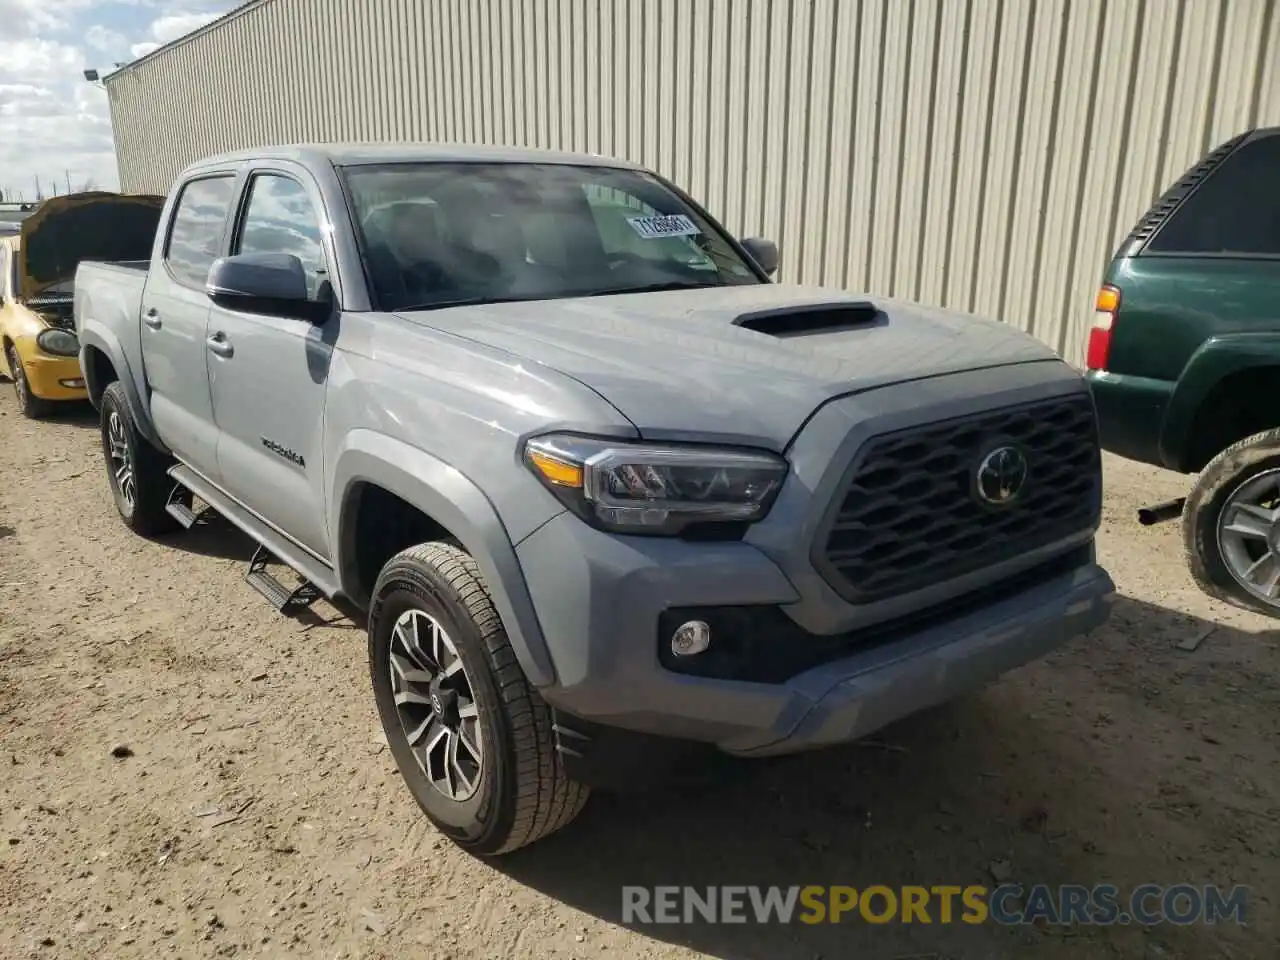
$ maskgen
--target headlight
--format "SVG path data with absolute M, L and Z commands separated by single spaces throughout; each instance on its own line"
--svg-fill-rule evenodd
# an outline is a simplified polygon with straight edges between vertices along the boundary
M 767 515 L 787 472 L 787 462 L 772 453 L 690 445 L 657 445 L 560 434 L 537 437 L 526 442 L 523 456 L 536 475 L 565 505 L 591 524 L 618 533 L 674 536 L 692 524 L 714 522 L 755 522 Z
M 36 338 L 37 345 L 43 352 L 57 356 L 71 357 L 78 355 L 79 349 L 78 339 L 75 334 L 59 329 L 46 329 L 39 333 Z

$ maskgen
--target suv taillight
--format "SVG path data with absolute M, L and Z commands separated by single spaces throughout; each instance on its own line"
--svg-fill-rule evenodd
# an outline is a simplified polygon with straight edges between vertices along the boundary
M 1102 285 L 1095 298 L 1095 319 L 1089 333 L 1086 358 L 1086 367 L 1091 370 L 1103 370 L 1107 368 L 1112 335 L 1120 303 L 1120 289 L 1110 285 Z

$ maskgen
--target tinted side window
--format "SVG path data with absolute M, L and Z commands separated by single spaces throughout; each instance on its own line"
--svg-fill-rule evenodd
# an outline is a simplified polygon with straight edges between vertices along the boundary
M 1171 221 L 1158 232 L 1146 249 L 1152 252 L 1266 255 L 1280 255 L 1280 135 L 1249 142 L 1234 153 L 1215 170 L 1181 207 Z
M 306 272 L 310 297 L 316 300 L 320 285 L 327 277 L 319 220 L 304 187 L 292 179 L 274 175 L 259 175 L 251 181 L 249 198 L 238 239 L 234 249 L 238 253 L 287 253 L 298 257 Z
M 226 217 L 233 196 L 234 180 L 228 176 L 194 180 L 184 187 L 173 217 L 165 258 L 166 262 L 175 275 L 185 283 L 201 287 L 205 284 L 210 266 L 220 253 L 219 246 Z

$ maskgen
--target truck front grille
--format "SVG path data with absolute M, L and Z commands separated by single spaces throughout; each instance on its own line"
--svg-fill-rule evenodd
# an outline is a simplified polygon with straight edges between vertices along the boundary
M 906 429 L 871 438 L 860 451 L 836 516 L 815 559 L 826 580 L 850 602 L 863 603 L 898 595 L 991 566 L 1098 525 L 1101 509 L 1101 468 L 1094 410 L 1090 396 L 1084 393 Z M 997 506 L 983 500 L 977 489 L 977 470 L 988 453 L 1005 445 L 1023 454 L 1027 473 L 1017 496 Z

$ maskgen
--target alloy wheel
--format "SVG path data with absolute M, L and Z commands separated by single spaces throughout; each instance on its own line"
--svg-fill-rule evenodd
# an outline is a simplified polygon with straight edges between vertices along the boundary
M 136 501 L 136 486 L 133 465 L 123 421 L 118 412 L 111 410 L 108 416 L 107 443 L 111 469 L 117 487 L 126 504 L 132 509 Z
M 15 351 L 11 348 L 9 356 L 9 363 L 20 408 L 25 409 L 29 403 L 29 397 L 28 386 L 20 359 Z
M 1269 606 L 1280 607 L 1280 469 L 1272 469 L 1256 475 L 1241 483 L 1227 499 L 1220 513 L 1217 532 L 1219 549 L 1229 573 L 1246 592 Z
M 482 741 L 479 712 L 469 677 L 456 648 L 444 627 L 426 611 L 410 608 L 398 618 L 393 628 L 389 656 L 390 679 L 399 722 L 414 757 L 430 784 L 447 798 L 461 803 L 473 796 L 479 786 L 483 767 Z

